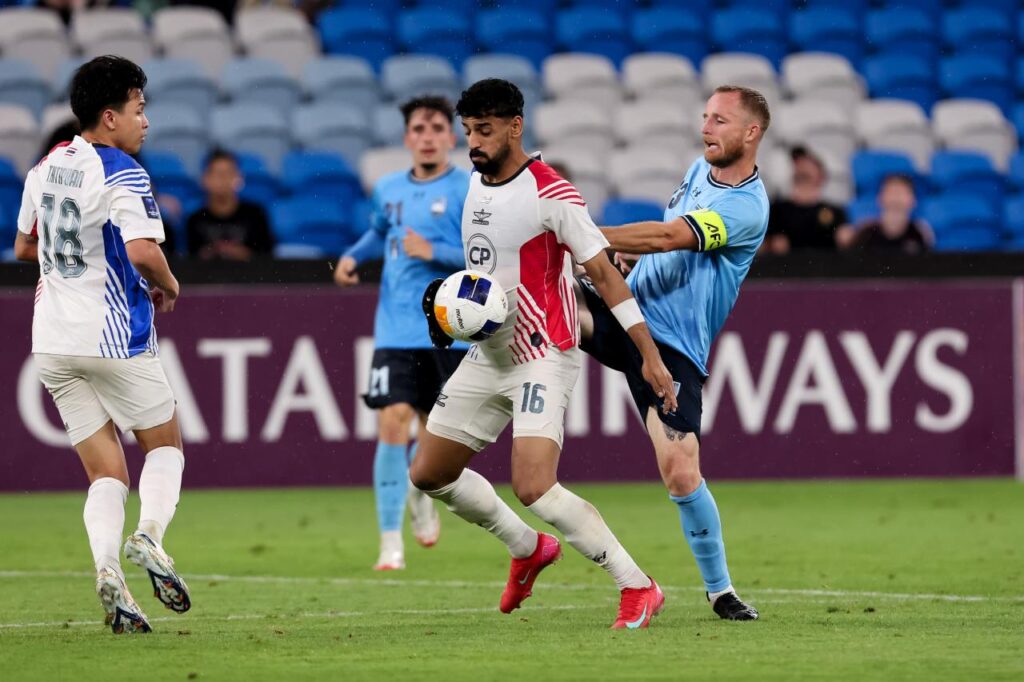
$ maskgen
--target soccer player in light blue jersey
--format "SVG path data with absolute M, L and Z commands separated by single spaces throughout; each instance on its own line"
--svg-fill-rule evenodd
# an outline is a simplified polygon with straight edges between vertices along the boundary
M 759 613 L 737 597 L 728 571 L 718 507 L 700 472 L 699 455 L 702 386 L 706 378 L 709 349 L 736 301 L 741 284 L 766 233 L 770 204 L 756 166 L 757 149 L 771 120 L 765 97 L 752 89 L 722 85 L 707 102 L 702 133 L 706 152 L 692 164 L 668 204 L 662 220 L 602 229 L 623 269 L 630 269 L 628 253 L 640 255 L 627 280 L 678 390 L 678 410 L 667 414 L 659 409 L 661 402 L 641 378 L 639 360 L 608 310 L 585 281 L 581 281 L 589 315 L 581 314 L 583 349 L 611 368 L 624 372 L 653 444 L 663 480 L 680 514 L 683 531 L 705 582 L 708 600 L 721 619 L 755 620 Z
M 465 353 L 465 345 L 443 350 L 432 346 L 419 298 L 430 282 L 466 267 L 461 234 L 461 217 L 469 182 L 469 173 L 450 164 L 449 154 L 455 145 L 452 105 L 442 97 L 418 97 L 401 106 L 406 123 L 405 144 L 412 154 L 412 169 L 384 176 L 375 187 L 372 198 L 373 208 L 370 229 L 342 256 L 334 273 L 337 284 L 347 287 L 359 283 L 356 267 L 364 262 L 383 258 L 384 264 L 374 330 L 375 348 L 365 404 L 379 411 L 378 443 L 374 461 L 373 477 L 381 541 L 376 570 L 404 569 L 404 549 L 401 530 L 408 493 L 414 537 L 426 548 L 436 543 L 440 529 L 440 520 L 432 499 L 408 484 L 408 468 L 417 446 L 410 447 L 410 426 L 417 417 L 422 428 L 444 382 L 457 367 Z

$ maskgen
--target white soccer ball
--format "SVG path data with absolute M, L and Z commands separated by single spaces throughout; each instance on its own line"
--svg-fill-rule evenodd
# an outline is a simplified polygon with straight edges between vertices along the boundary
M 503 288 L 493 277 L 478 271 L 462 270 L 447 277 L 439 288 L 434 301 L 434 314 L 441 328 L 454 339 L 460 341 L 481 341 L 490 337 L 497 332 L 506 319 L 508 309 L 507 298 Z

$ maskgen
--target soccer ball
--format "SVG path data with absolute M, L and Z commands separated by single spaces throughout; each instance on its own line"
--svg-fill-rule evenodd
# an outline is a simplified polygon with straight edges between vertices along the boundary
M 508 308 L 506 295 L 500 284 L 492 277 L 481 272 L 462 270 L 451 275 L 444 280 L 437 292 L 434 302 L 434 313 L 437 321 L 446 334 L 459 341 L 482 341 L 496 333 L 506 319 Z

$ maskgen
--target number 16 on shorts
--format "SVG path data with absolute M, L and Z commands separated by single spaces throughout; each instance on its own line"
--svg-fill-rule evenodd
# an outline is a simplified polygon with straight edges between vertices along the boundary
M 522 384 L 523 394 L 520 412 L 527 413 L 540 414 L 544 411 L 545 403 L 543 393 L 548 389 L 544 384 L 525 382 Z

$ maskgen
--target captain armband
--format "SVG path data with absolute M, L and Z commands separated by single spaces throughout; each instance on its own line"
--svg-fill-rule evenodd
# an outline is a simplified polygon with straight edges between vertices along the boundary
M 698 251 L 709 251 L 727 246 L 728 238 L 727 230 L 721 215 L 710 209 L 701 209 L 688 212 L 682 216 L 694 232 L 698 242 Z

